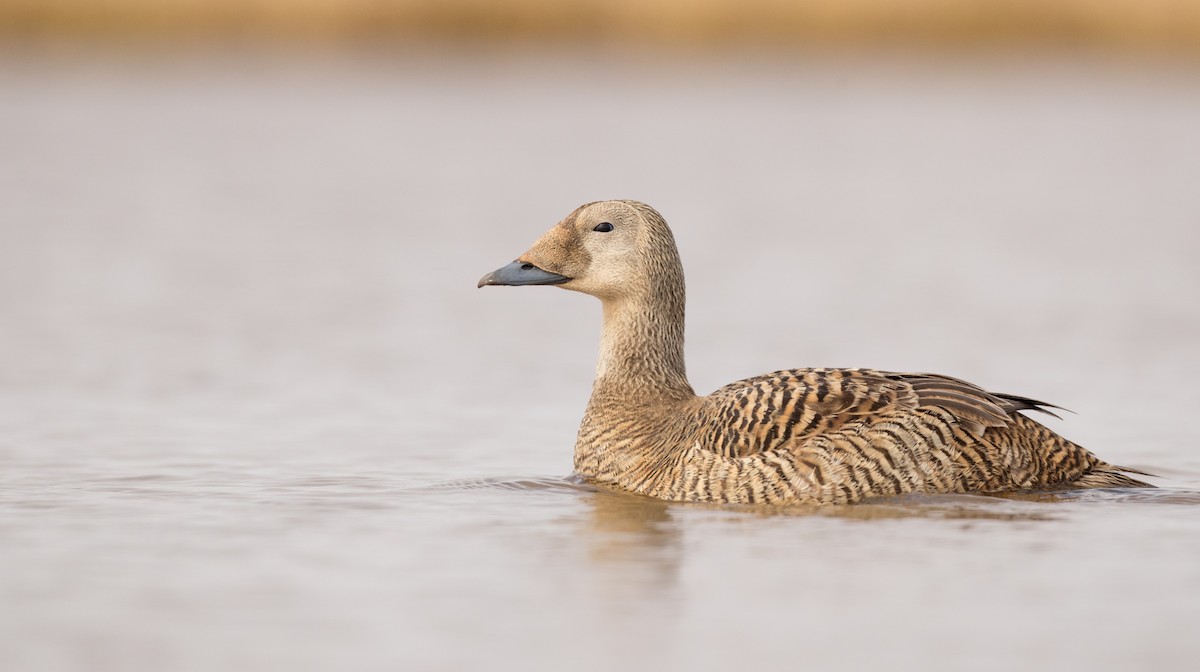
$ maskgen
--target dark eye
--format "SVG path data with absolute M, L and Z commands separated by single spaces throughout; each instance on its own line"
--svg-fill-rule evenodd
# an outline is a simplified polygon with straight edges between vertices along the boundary
M 608 222 L 602 222 L 594 227 L 594 231 L 603 233 L 607 232 L 611 232 L 614 228 L 612 224 Z

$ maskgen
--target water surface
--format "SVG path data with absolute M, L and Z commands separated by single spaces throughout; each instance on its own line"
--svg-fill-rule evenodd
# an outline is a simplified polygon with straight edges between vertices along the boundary
M 749 55 L 705 58 L 547 53 L 460 55 L 409 52 L 351 57 L 267 54 L 70 57 L 9 53 L 0 69 L 0 525 L 0 667 L 6 670 L 629 669 L 855 668 L 920 669 L 1194 669 L 1200 659 L 1200 459 L 1190 421 L 1198 405 L 1200 159 L 1200 77 L 1186 68 L 1064 59 L 939 63 L 916 59 Z M 1159 491 L 904 498 L 864 506 L 777 511 L 669 504 L 596 490 L 569 479 L 572 437 L 588 393 L 600 318 L 594 300 L 547 288 L 475 290 L 476 278 L 520 254 L 538 234 L 585 200 L 633 197 L 655 204 L 673 223 L 689 277 L 689 372 L 698 391 L 769 370 L 799 366 L 856 366 L 940 372 L 1076 410 L 1051 426 L 1110 460 L 1161 474 Z

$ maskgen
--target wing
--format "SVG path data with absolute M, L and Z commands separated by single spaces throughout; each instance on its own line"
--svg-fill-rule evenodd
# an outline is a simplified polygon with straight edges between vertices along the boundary
M 1026 409 L 1053 414 L 1047 409 L 1060 407 L 1020 396 L 990 393 L 977 386 L 951 377 L 921 373 L 894 373 L 863 369 L 802 369 L 781 371 L 737 382 L 717 390 L 705 400 L 697 417 L 702 445 L 726 456 L 744 456 L 772 449 L 788 441 L 801 441 L 855 422 L 865 423 L 924 407 L 937 407 L 945 410 L 966 430 L 979 437 L 989 428 L 1007 426 L 1013 422 L 1012 414 Z

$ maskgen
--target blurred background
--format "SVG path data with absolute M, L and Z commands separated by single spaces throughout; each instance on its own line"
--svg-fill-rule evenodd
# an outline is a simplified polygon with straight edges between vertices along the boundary
M 865 46 L 922 44 L 963 48 L 1030 43 L 1195 54 L 1200 43 L 1200 5 L 1188 0 L 1064 0 L 1053 4 L 1031 0 L 985 0 L 965 4 L 948 0 L 802 0 L 795 2 L 772 0 L 652 0 L 575 0 L 564 2 L 545 0 L 291 0 L 5 0 L 0 10 L 5 32 L 15 36 L 57 37 L 247 39 L 331 40 L 346 43 L 366 40 L 429 39 L 456 41 L 475 39 L 528 40 L 555 43 L 602 39 L 688 43 L 704 47 L 731 42 Z
M 0 626 L 0 670 L 614 669 L 766 667 L 944 669 L 1195 669 L 1200 585 L 1200 453 L 1190 429 L 1200 373 L 1200 1 L 1173 1 L 716 0 L 628 2 L 294 0 L 0 0 Z M 1108 460 L 1157 473 L 1160 490 L 1014 498 L 950 497 L 782 515 L 668 504 L 591 490 L 569 480 L 574 433 L 589 393 L 601 316 L 594 299 L 546 288 L 476 290 L 476 279 L 515 257 L 582 202 L 629 197 L 655 205 L 673 226 L 689 276 L 688 370 L 698 393 L 768 370 L 814 365 L 944 372 L 998 391 L 1043 398 L 1078 412 L 1047 424 Z

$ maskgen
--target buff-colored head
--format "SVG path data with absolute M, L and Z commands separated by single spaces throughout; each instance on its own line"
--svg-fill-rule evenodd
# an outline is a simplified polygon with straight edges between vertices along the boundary
M 682 273 L 673 237 L 664 220 L 653 208 L 635 201 L 614 200 L 590 203 L 580 207 L 546 233 L 514 262 L 483 277 L 477 286 L 548 284 L 593 295 L 604 300 L 614 300 L 677 284 L 682 292 Z

